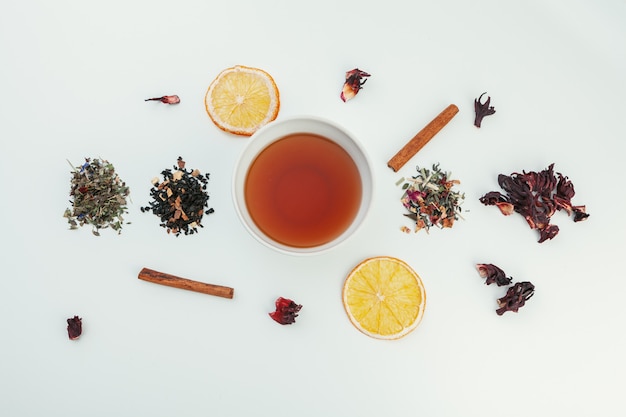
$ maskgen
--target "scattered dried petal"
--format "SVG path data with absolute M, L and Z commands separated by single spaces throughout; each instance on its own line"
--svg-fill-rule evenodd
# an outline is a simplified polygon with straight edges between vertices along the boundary
M 346 102 L 351 99 L 355 97 L 367 80 L 362 78 L 370 77 L 371 75 L 367 73 L 356 68 L 347 72 L 346 73 L 346 80 L 343 87 L 340 97 L 342 101 Z
M 285 325 L 291 324 L 295 323 L 295 319 L 298 315 L 299 311 L 301 310 L 302 306 L 297 304 L 292 300 L 280 297 L 275 301 L 276 311 L 269 313 L 270 317 L 274 320 L 280 324 Z
M 550 224 L 551 218 L 557 210 L 562 210 L 575 217 L 572 219 L 576 222 L 584 220 L 589 217 L 585 210 L 585 206 L 572 206 L 571 199 L 575 194 L 573 185 L 569 179 L 560 173 L 554 173 L 554 164 L 539 172 L 532 172 L 513 173 L 509 175 L 499 174 L 498 183 L 507 195 L 492 190 L 479 199 L 481 203 L 488 206 L 493 205 L 497 206 L 503 214 L 508 215 L 515 211 L 524 217 L 531 229 L 537 229 L 540 234 L 539 243 L 552 239 L 558 234 L 559 228 L 555 225 Z
M 526 301 L 534 295 L 534 290 L 535 288 L 533 284 L 529 282 L 517 282 L 514 286 L 510 287 L 507 291 L 506 295 L 498 300 L 498 304 L 500 308 L 496 310 L 497 314 L 501 315 L 508 311 L 514 312 L 518 312 L 519 308 L 523 307 Z
M 82 333 L 82 320 L 79 316 L 75 316 L 72 318 L 68 318 L 67 321 L 68 324 L 67 328 L 68 334 L 70 340 L 75 340 L 79 338 Z
M 505 273 L 502 269 L 497 266 L 493 264 L 477 264 L 476 267 L 481 277 L 486 278 L 485 284 L 488 285 L 495 283 L 499 286 L 505 286 L 509 285 L 512 281 L 512 277 L 507 277 Z
M 166 96 L 158 97 L 146 99 L 145 101 L 159 101 L 166 104 L 176 104 L 180 103 L 180 98 L 176 95 L 170 95 Z
M 481 123 L 483 118 L 489 115 L 493 115 L 496 112 L 493 106 L 490 106 L 490 97 L 488 96 L 485 103 L 481 103 L 481 98 L 487 92 L 480 94 L 479 98 L 474 100 L 475 118 L 474 125 L 479 128 L 481 127 Z

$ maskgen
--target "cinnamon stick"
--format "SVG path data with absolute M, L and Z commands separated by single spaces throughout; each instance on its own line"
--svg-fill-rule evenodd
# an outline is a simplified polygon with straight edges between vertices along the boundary
M 420 150 L 460 111 L 455 104 L 451 104 L 445 109 L 412 138 L 405 146 L 396 153 L 396 155 L 389 160 L 387 165 L 396 172 L 403 166 Z
M 215 296 L 232 299 L 234 294 L 234 289 L 229 287 L 205 283 L 179 277 L 165 273 L 159 272 L 148 268 L 144 268 L 138 273 L 138 278 L 142 280 L 158 284 L 202 293 Z

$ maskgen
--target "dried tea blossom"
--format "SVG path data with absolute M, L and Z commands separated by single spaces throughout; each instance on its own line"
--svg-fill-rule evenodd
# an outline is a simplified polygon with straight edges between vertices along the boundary
M 144 100 L 147 101 L 159 101 L 166 104 L 176 104 L 180 103 L 180 99 L 179 96 L 175 95 L 168 95 L 170 96 L 165 96 L 146 99 Z
M 346 102 L 351 99 L 355 97 L 358 93 L 367 80 L 363 78 L 372 76 L 369 73 L 362 71 L 356 68 L 347 72 L 346 71 L 345 81 L 340 97 L 342 101 Z
M 478 272 L 481 277 L 486 278 L 485 284 L 488 285 L 495 283 L 499 286 L 509 286 L 512 280 L 512 277 L 507 277 L 505 273 L 502 269 L 495 265 L 491 264 L 477 264 L 476 267 Z
M 554 173 L 553 164 L 540 172 L 530 171 L 508 175 L 500 174 L 497 181 L 506 194 L 495 191 L 488 192 L 480 198 L 480 202 L 487 206 L 496 205 L 505 216 L 517 212 L 525 218 L 531 229 L 537 229 L 540 234 L 539 243 L 554 238 L 559 232 L 558 226 L 550 223 L 551 218 L 556 211 L 564 210 L 568 215 L 573 215 L 574 222 L 586 220 L 589 216 L 584 205 L 574 206 L 571 201 L 575 193 L 573 184 L 568 178 L 560 173 Z
M 70 340 L 75 340 L 79 338 L 82 333 L 82 320 L 79 316 L 75 316 L 72 318 L 67 318 L 67 329 L 68 335 Z
M 140 208 L 142 212 L 150 212 L 159 217 L 161 222 L 160 226 L 166 228 L 167 232 L 179 236 L 182 232 L 186 235 L 197 233 L 199 227 L 203 227 L 201 223 L 204 214 L 210 214 L 214 212 L 213 208 L 208 208 L 208 202 L 209 196 L 206 190 L 209 178 L 209 174 L 202 175 L 199 170 L 189 170 L 185 168 L 185 162 L 180 156 L 174 168 L 162 170 L 163 182 L 157 178 L 153 179 L 153 187 L 150 192 L 152 199 L 148 206 Z
M 280 324 L 285 325 L 291 324 L 295 323 L 295 319 L 298 315 L 299 311 L 301 310 L 302 306 L 297 304 L 292 300 L 281 297 L 279 297 L 275 303 L 276 310 L 269 314 L 271 318 Z
M 459 180 L 450 179 L 450 173 L 444 172 L 439 168 L 439 164 L 434 164 L 431 170 L 417 167 L 418 174 L 405 182 L 402 187 L 404 193 L 401 199 L 402 204 L 410 212 L 404 215 L 415 221 L 415 233 L 424 228 L 428 232 L 431 226 L 442 228 L 451 228 L 456 220 L 460 219 L 461 205 L 465 195 L 452 189 L 454 185 L 461 184 Z M 402 229 L 407 232 L 407 227 Z
M 479 128 L 481 127 L 482 119 L 488 115 L 492 115 L 496 112 L 493 106 L 490 106 L 490 97 L 488 96 L 485 103 L 481 103 L 482 96 L 487 93 L 483 93 L 478 98 L 474 100 L 475 118 L 474 125 Z
M 71 230 L 87 224 L 92 226 L 94 235 L 99 236 L 99 229 L 109 227 L 121 234 L 123 219 L 123 214 L 127 213 L 127 200 L 130 190 L 117 174 L 113 165 L 105 160 L 87 158 L 85 163 L 78 167 L 73 167 L 70 192 L 72 207 L 65 210 L 64 215 L 67 219 Z
M 516 312 L 525 305 L 526 301 L 530 299 L 534 294 L 534 290 L 535 288 L 533 284 L 529 282 L 517 282 L 507 290 L 507 292 L 505 296 L 497 300 L 500 308 L 496 310 L 498 315 L 503 315 L 506 311 Z

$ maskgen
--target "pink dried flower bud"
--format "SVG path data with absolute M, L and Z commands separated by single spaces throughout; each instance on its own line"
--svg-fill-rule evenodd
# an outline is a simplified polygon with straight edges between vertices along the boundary
M 159 101 L 166 104 L 176 104 L 180 103 L 180 98 L 176 95 L 168 95 L 170 96 L 165 96 L 146 99 L 145 101 Z
M 347 72 L 346 73 L 346 80 L 343 87 L 340 97 L 342 101 L 346 102 L 351 99 L 355 97 L 367 80 L 362 78 L 364 78 L 372 76 L 368 73 L 356 68 Z

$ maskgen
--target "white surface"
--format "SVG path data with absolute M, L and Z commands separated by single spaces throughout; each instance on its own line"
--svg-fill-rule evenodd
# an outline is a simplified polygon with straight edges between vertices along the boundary
M 418 415 L 431 416 L 624 415 L 624 262 L 625 200 L 623 188 L 626 4 L 622 1 L 362 1 L 106 1 L 4 2 L 0 11 L 0 118 L 2 193 L 2 275 L 0 282 L 0 414 L 6 416 L 247 416 L 252 415 L 337 416 Z M 332 119 L 358 136 L 372 158 L 377 196 L 366 226 L 348 243 L 321 257 L 294 257 L 274 252 L 253 239 L 238 221 L 229 192 L 233 165 L 247 140 L 218 131 L 204 112 L 204 90 L 221 69 L 238 64 L 261 67 L 274 76 L 281 91 L 281 117 L 305 113 Z M 346 275 L 362 258 L 387 254 L 406 260 L 422 277 L 428 296 L 426 316 L 415 332 L 397 342 L 370 339 L 352 327 L 341 305 L 341 286 Z M 590 220 L 576 225 L 561 212 L 554 217 L 562 232 L 552 241 L 540 245 L 521 217 L 502 217 L 495 207 L 482 207 L 477 198 L 496 187 L 497 174 L 542 169 L 551 163 L 576 184 L 575 204 L 587 204 Z M 86 228 L 70 232 L 62 215 L 68 204 L 69 160 L 78 165 L 85 156 L 108 158 L 131 188 L 130 224 L 120 236 L 105 230 L 98 239 Z M 210 172 L 210 205 L 216 209 L 197 236 L 167 236 L 155 216 L 138 211 L 149 199 L 150 180 L 182 155 L 190 167 Z M 414 166 L 438 163 L 462 181 L 467 219 L 449 230 L 407 235 L 398 230 L 404 223 L 397 178 L 414 174 Z M 494 262 L 517 280 L 531 280 L 537 293 L 519 313 L 498 317 L 494 312 L 501 289 L 485 286 L 473 266 L 479 262 Z M 392 173 L 385 162 L 414 134 L 451 102 L 461 111 L 400 173 Z M 235 287 L 235 299 L 226 300 L 138 281 L 137 274 L 144 266 L 181 276 Z M 267 317 L 277 296 L 291 297 L 304 306 L 295 326 L 282 327 Z M 356 66 L 372 74 L 361 94 L 346 104 L 339 99 L 344 72 Z M 486 90 L 498 112 L 473 128 L 473 99 Z M 67 340 L 65 319 L 76 314 L 84 318 L 84 335 L 77 341 Z M 143 99 L 177 93 L 183 102 L 173 107 Z

